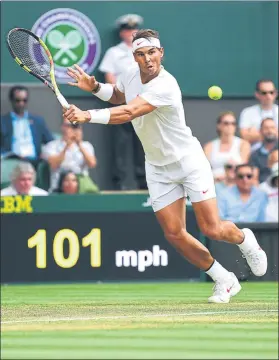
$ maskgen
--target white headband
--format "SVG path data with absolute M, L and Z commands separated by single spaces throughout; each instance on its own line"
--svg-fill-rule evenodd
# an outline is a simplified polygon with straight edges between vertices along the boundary
M 147 39 L 145 38 L 140 38 L 134 41 L 133 44 L 133 52 L 134 52 L 138 49 L 144 47 L 151 47 L 149 46 L 160 48 L 160 40 L 156 38 L 152 37 L 151 37 Z

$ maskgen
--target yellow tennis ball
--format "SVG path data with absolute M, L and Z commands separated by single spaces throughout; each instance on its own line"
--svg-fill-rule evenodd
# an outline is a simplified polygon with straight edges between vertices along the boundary
M 208 95 L 210 99 L 214 100 L 218 100 L 222 98 L 222 89 L 220 87 L 216 86 L 213 86 L 208 89 Z

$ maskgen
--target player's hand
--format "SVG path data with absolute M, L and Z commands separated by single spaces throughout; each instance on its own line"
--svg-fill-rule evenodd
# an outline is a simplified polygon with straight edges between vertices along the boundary
M 70 105 L 70 108 L 63 114 L 63 118 L 73 123 L 73 122 L 84 123 L 88 123 L 91 119 L 90 113 L 87 111 L 83 111 L 74 105 Z
M 76 64 L 73 66 L 76 68 L 68 68 L 67 73 L 70 77 L 74 79 L 76 82 L 68 82 L 69 85 L 78 87 L 82 90 L 89 92 L 91 92 L 97 87 L 98 83 L 95 78 L 94 76 L 89 76 L 91 75 L 86 74 L 82 68 Z

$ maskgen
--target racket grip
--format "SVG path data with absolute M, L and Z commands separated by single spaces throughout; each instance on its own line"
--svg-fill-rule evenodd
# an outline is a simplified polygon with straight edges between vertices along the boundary
M 57 93 L 57 98 L 63 108 L 68 109 L 70 108 L 70 105 L 61 93 L 59 93 L 58 95 Z M 77 122 L 73 122 L 72 124 L 73 126 L 77 125 Z
M 60 92 L 58 95 L 57 93 L 57 98 L 63 108 L 68 109 L 70 108 L 70 106 L 66 99 L 64 97 Z

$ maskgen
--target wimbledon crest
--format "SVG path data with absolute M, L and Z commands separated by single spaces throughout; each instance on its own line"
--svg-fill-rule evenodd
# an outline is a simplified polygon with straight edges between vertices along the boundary
M 32 29 L 35 34 L 42 38 L 51 52 L 55 66 L 55 74 L 58 83 L 67 83 L 70 79 L 67 73 L 67 68 L 76 63 L 84 69 L 87 73 L 91 73 L 97 65 L 100 56 L 101 48 L 101 44 L 99 34 L 94 24 L 88 17 L 76 10 L 65 8 L 58 8 L 50 11 L 44 14 L 37 20 Z

